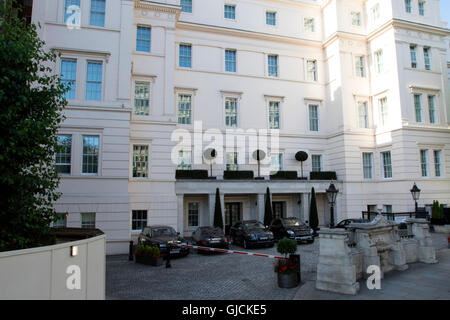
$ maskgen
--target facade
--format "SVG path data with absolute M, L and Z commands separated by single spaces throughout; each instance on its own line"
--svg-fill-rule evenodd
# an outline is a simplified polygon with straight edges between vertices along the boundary
M 266 188 L 270 188 L 274 211 L 278 215 L 298 217 L 304 221 L 308 220 L 312 186 L 316 192 L 320 226 L 330 222 L 330 210 L 325 191 L 331 180 L 269 180 L 269 171 L 301 171 L 294 154 L 304 150 L 309 156 L 303 167 L 304 177 L 312 171 L 335 171 L 337 176 L 336 186 L 339 190 L 335 208 L 335 221 L 350 217 L 360 217 L 363 210 L 404 212 L 414 210 L 414 203 L 409 192 L 415 181 L 421 189 L 420 206 L 432 205 L 433 199 L 450 205 L 450 131 L 449 54 L 447 25 L 439 19 L 439 0 L 326 0 L 322 1 L 298 0 L 168 0 L 164 1 L 124 0 L 48 0 L 34 2 L 32 21 L 41 23 L 40 35 L 48 47 L 62 53 L 54 69 L 73 87 L 67 94 L 69 104 L 65 111 L 67 118 L 59 131 L 67 150 L 55 158 L 61 171 L 63 196 L 55 205 L 67 226 L 94 225 L 106 232 L 109 254 L 127 252 L 129 239 L 135 239 L 143 225 L 169 224 L 188 237 L 196 226 L 213 224 L 216 187 L 219 191 L 226 227 L 240 219 L 263 219 Z M 223 178 L 225 170 L 252 170 L 257 177 L 258 167 L 252 156 L 251 142 L 261 131 L 266 130 L 269 134 L 262 174 L 265 179 L 237 180 Z M 245 145 L 213 145 L 218 154 L 212 167 L 202 156 L 204 150 L 212 145 L 212 137 L 228 132 L 238 141 L 246 141 Z M 217 179 L 176 179 L 176 169 L 207 169 Z

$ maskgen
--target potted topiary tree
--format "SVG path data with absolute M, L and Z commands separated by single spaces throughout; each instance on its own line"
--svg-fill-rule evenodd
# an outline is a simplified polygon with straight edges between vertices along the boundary
M 160 252 L 160 250 L 157 246 L 143 245 L 141 244 L 136 247 L 135 254 L 135 259 L 136 263 L 138 263 L 155 266 L 159 266 L 163 264 L 163 258 Z
M 303 162 L 307 160 L 308 159 L 308 155 L 307 153 L 303 151 L 300 151 L 295 154 L 295 159 L 301 163 L 301 175 L 300 180 L 302 180 L 304 179 L 303 174 Z
M 309 216 L 309 225 L 313 230 L 314 237 L 315 236 L 317 236 L 318 224 L 319 224 L 318 217 L 317 206 L 315 192 L 314 186 L 311 191 L 311 200 Z
M 275 265 L 274 271 L 277 273 L 277 278 L 279 288 L 293 288 L 298 286 L 300 281 L 300 271 L 299 260 L 295 259 L 287 258 L 288 254 L 294 254 L 297 250 L 297 242 L 294 240 L 285 238 L 278 241 L 277 250 L 280 254 L 285 254 L 285 259 L 278 259 Z

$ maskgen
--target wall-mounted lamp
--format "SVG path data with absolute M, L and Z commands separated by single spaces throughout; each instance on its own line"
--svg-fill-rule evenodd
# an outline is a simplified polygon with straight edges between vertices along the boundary
M 78 246 L 72 246 L 70 247 L 71 249 L 70 253 L 72 257 L 77 256 L 78 252 Z

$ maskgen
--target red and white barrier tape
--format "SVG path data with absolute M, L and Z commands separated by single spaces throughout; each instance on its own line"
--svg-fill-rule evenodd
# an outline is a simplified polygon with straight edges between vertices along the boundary
M 268 258 L 277 259 L 288 259 L 284 257 L 283 257 L 265 254 L 263 254 L 248 252 L 233 250 L 222 249 L 218 248 L 206 247 L 191 245 L 171 244 L 172 246 L 183 247 L 201 250 L 217 252 L 233 254 L 247 255 L 252 256 L 264 257 Z

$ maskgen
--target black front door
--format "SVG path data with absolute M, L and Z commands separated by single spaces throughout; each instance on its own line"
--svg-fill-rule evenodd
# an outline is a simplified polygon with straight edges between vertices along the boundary
M 239 203 L 226 203 L 225 206 L 225 235 L 229 235 L 230 228 L 236 223 L 242 220 L 241 211 L 241 204 Z
M 285 218 L 284 205 L 284 203 L 282 202 L 272 202 L 273 210 L 273 218 L 276 219 Z

